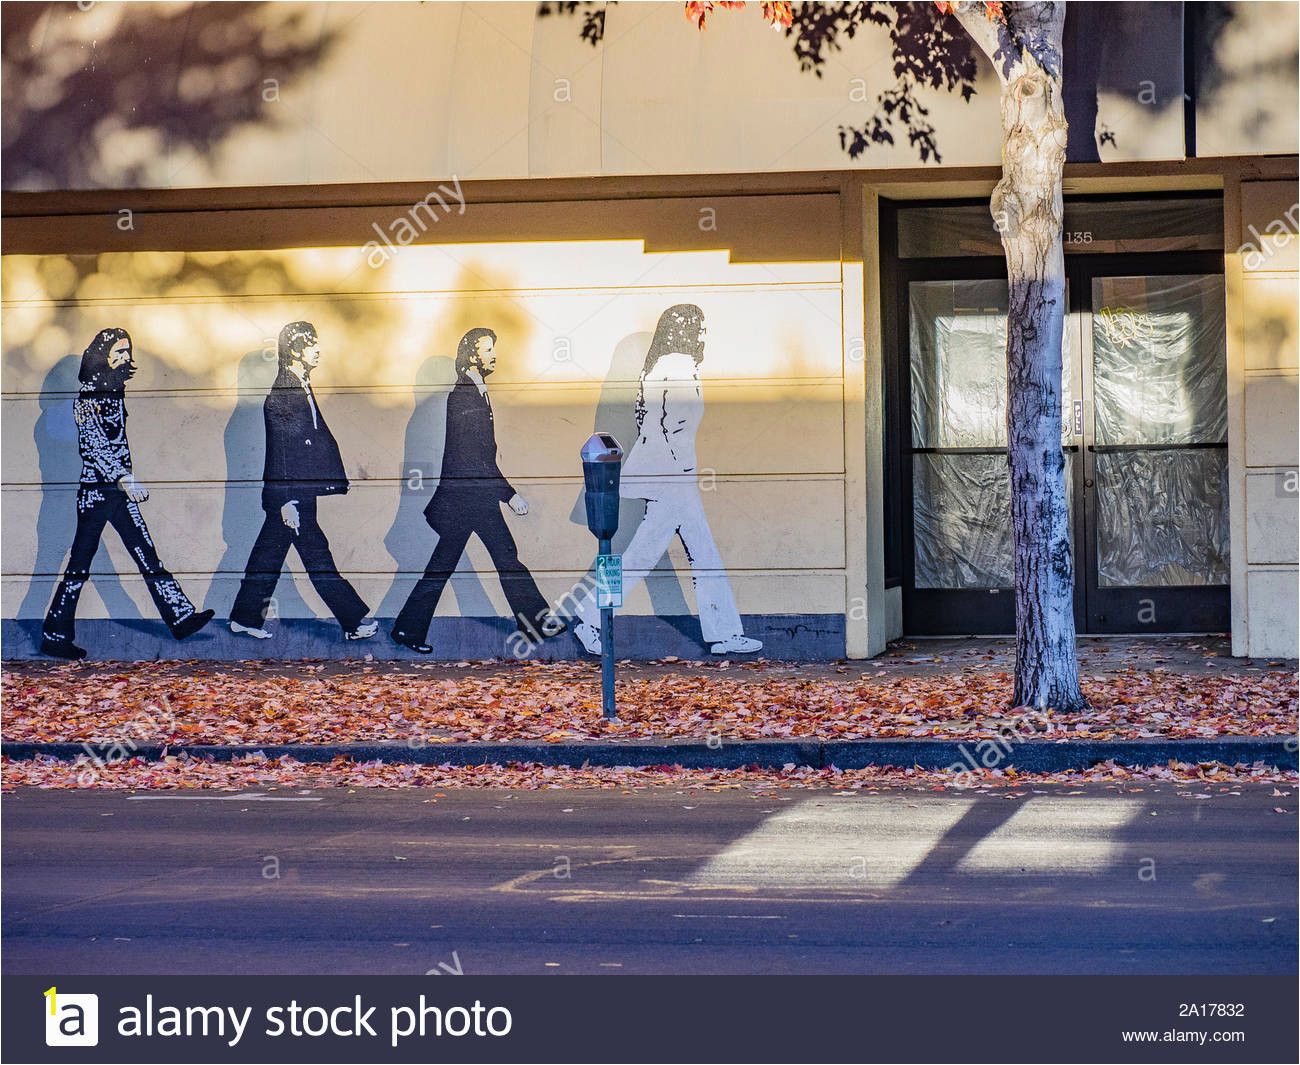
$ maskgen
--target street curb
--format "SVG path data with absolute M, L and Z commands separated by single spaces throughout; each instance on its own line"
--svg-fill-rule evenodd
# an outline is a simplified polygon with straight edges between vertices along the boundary
M 549 767 L 672 766 L 721 769 L 749 767 L 778 768 L 790 764 L 801 767 L 855 769 L 871 766 L 918 767 L 924 769 L 983 768 L 985 755 L 991 768 L 1038 772 L 1084 769 L 1111 760 L 1127 766 L 1159 766 L 1171 762 L 1263 763 L 1281 769 L 1297 769 L 1297 745 L 1295 737 L 1227 737 L 1211 739 L 1073 740 L 946 740 L 726 741 L 712 745 L 694 740 L 651 743 L 598 741 L 559 743 L 450 742 L 409 746 L 403 743 L 192 745 L 123 742 L 77 743 L 0 742 L 0 756 L 25 761 L 41 756 L 70 760 L 80 756 L 109 763 L 135 757 L 155 762 L 167 754 L 226 761 L 260 753 L 270 758 L 287 757 L 306 763 L 326 763 L 340 756 L 359 762 L 381 760 L 388 763 L 457 766 L 532 762 Z

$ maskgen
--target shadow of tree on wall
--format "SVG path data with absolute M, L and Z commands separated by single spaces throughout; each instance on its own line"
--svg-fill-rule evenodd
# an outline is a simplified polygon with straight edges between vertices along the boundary
M 387 315 L 383 301 L 343 298 L 320 303 L 321 279 L 301 276 L 273 253 L 257 253 L 253 260 L 235 253 L 175 254 L 172 269 L 135 268 L 142 261 L 124 253 L 41 257 L 36 276 L 44 291 L 24 293 L 16 308 L 32 302 L 49 307 L 49 318 L 30 340 L 5 343 L 5 364 L 19 376 L 44 373 L 38 398 L 40 409 L 33 431 L 40 471 L 40 497 L 36 517 L 36 548 L 32 574 L 17 616 L 23 618 L 42 617 L 69 550 L 76 521 L 75 492 L 81 464 L 71 404 L 78 393 L 80 354 L 65 354 L 51 366 L 40 350 L 41 334 L 53 329 L 78 348 L 101 328 L 124 324 L 131 329 L 142 374 L 127 388 L 127 407 L 134 419 L 147 417 L 152 392 L 189 396 L 186 403 L 222 403 L 226 394 L 233 406 L 220 441 L 186 440 L 185 447 L 209 453 L 220 447 L 225 459 L 222 508 L 220 526 L 225 546 L 202 603 L 224 617 L 263 516 L 260 502 L 265 440 L 262 405 L 278 367 L 273 340 L 284 320 L 313 317 L 330 339 L 379 329 Z M 91 582 L 114 621 L 142 618 L 102 543 L 92 566 Z M 239 346 L 225 352 L 197 317 L 178 332 L 173 314 L 180 303 L 200 310 L 209 305 L 243 320 Z M 296 583 L 301 574 L 289 567 L 276 590 L 279 617 L 313 616 Z M 252 319 L 259 301 L 252 301 L 246 315 L 239 305 L 255 275 L 258 290 L 274 293 L 277 302 L 291 305 L 273 318 Z M 179 546 L 162 517 L 147 515 L 164 561 L 174 558 Z M 135 471 L 149 485 L 160 458 L 132 436 Z M 364 374 L 338 352 L 332 361 L 345 379 Z M 167 326 L 153 331 L 144 320 L 155 307 Z M 121 302 L 101 299 L 107 288 L 131 308 L 126 315 Z M 144 507 L 156 509 L 166 497 L 159 494 Z M 131 306 L 146 297 L 150 307 Z M 314 298 L 294 307 L 298 296 Z
M 866 28 L 889 35 L 892 83 L 877 91 L 874 110 L 861 124 L 842 124 L 837 128 L 841 147 L 853 159 L 861 158 L 872 146 L 892 146 L 903 136 L 922 162 L 942 163 L 939 138 L 922 95 L 925 90 L 943 90 L 969 101 L 975 94 L 980 58 L 974 43 L 955 18 L 943 12 L 934 3 L 842 2 L 793 3 L 793 24 L 784 30 L 801 70 L 823 78 L 829 59 Z M 1098 91 L 1136 95 L 1148 80 L 1155 88 L 1151 99 L 1140 101 L 1157 111 L 1183 104 L 1181 3 L 1126 4 L 1073 2 L 1066 7 L 1064 104 L 1070 128 L 1068 162 L 1100 162 L 1098 143 L 1115 143 L 1115 133 L 1098 125 Z M 537 17 L 582 16 L 581 38 L 596 47 L 603 41 L 607 3 L 540 3 Z M 1124 50 L 1135 49 L 1139 62 L 1130 61 Z
M 4 187 L 11 189 L 65 189 L 139 186 L 173 150 L 188 149 L 209 157 L 232 131 L 247 124 L 275 125 L 278 87 L 320 61 L 334 44 L 336 32 L 320 32 L 309 8 L 273 3 L 120 4 L 30 3 L 5 5 L 0 18 Z
M 581 39 L 587 41 L 594 47 L 604 39 L 606 3 L 601 2 L 579 2 L 579 0 L 561 0 L 561 2 L 543 2 L 538 5 L 537 14 L 544 17 L 553 14 L 574 16 L 582 15 L 583 23 L 580 34 Z
M 1289 81 L 1294 87 L 1300 55 L 1294 36 L 1286 34 L 1268 42 L 1271 53 L 1260 56 L 1257 51 L 1247 62 L 1230 38 L 1250 34 L 1253 28 L 1248 14 L 1244 26 L 1239 18 L 1241 2 L 1214 0 L 1186 5 L 1188 12 L 1195 20 L 1193 67 L 1194 90 L 1198 109 L 1215 108 L 1220 96 L 1243 84 L 1272 86 L 1274 92 L 1252 92 L 1249 111 L 1240 115 L 1238 133 L 1248 141 L 1256 139 L 1261 130 L 1279 118 L 1272 109 L 1278 102 L 1276 87 Z M 1238 61 L 1234 67 L 1224 60 L 1229 57 Z M 1260 5 L 1252 5 L 1258 10 L 1268 10 Z

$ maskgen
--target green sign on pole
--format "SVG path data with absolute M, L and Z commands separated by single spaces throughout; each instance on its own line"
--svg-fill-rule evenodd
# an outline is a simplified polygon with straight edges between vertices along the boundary
M 611 554 L 601 554 L 596 557 L 596 582 L 597 607 L 601 609 L 621 607 L 623 602 L 622 561 L 621 555 Z

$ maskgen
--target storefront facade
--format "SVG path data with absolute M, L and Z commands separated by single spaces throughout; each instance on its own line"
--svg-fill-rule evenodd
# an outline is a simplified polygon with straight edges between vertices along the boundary
M 425 513 L 464 443 L 447 420 L 462 339 L 490 329 L 497 363 L 484 384 L 500 472 L 528 510 L 494 499 L 518 560 L 480 529 L 439 597 L 427 638 L 440 658 L 577 656 L 574 638 L 522 639 L 500 572 L 525 573 L 557 614 L 570 618 L 590 579 L 596 544 L 584 526 L 578 448 L 594 430 L 661 457 L 651 479 L 670 483 L 663 551 L 620 611 L 620 656 L 706 658 L 709 618 L 732 615 L 768 658 L 867 658 L 896 636 L 1009 632 L 1012 617 L 1000 351 L 1007 289 L 987 199 L 998 176 L 996 82 L 982 67 L 969 102 L 942 90 L 926 98 L 942 159 L 921 163 L 904 133 L 851 159 L 837 137 L 886 85 L 888 45 L 863 31 L 815 78 L 750 11 L 695 32 L 676 4 L 610 5 L 593 44 L 579 15 L 540 13 L 535 4 L 225 5 L 134 5 L 42 5 L 6 35 L 3 321 L 3 632 L 6 657 L 34 654 L 75 533 L 82 466 L 76 405 L 81 352 L 103 328 L 129 332 L 139 370 L 126 388 L 133 470 L 151 493 L 140 505 L 161 558 L 192 600 L 220 620 L 181 646 L 163 628 L 136 562 L 111 532 L 104 536 L 78 609 L 77 640 L 98 658 L 406 656 L 387 636 L 440 539 Z M 1062 437 L 1071 494 L 1080 632 L 1231 631 L 1235 654 L 1296 655 L 1297 216 L 1294 70 L 1249 79 L 1256 112 L 1242 120 L 1244 71 L 1257 69 L 1260 18 L 1297 20 L 1295 5 L 1240 4 L 1202 52 L 1179 4 L 1140 5 L 1154 21 L 1139 74 L 1120 45 L 1097 45 L 1093 160 L 1066 166 L 1069 293 Z M 293 553 L 268 605 L 265 642 L 225 627 L 266 520 L 264 402 L 280 371 L 279 334 L 297 321 L 313 324 L 322 355 L 310 381 L 347 473 L 348 493 L 319 500 L 319 523 L 339 572 L 381 624 L 375 639 L 345 641 L 326 597 Z M 655 393 L 664 369 L 647 355 L 683 307 L 708 331 L 687 374 L 690 448 Z M 644 496 L 625 499 L 617 551 L 651 518 Z M 87 98 L 103 113 L 150 114 L 84 126 Z M 138 71 L 170 72 L 135 89 Z

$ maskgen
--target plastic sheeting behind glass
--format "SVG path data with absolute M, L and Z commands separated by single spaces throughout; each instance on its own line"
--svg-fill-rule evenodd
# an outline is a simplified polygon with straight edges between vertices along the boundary
M 1224 285 L 1222 275 L 1144 277 L 1102 277 L 1093 280 L 1093 310 L 1094 422 L 1098 445 L 1153 443 L 1167 444 L 1221 442 L 1227 434 Z
M 1006 452 L 1006 326 L 1008 285 L 1005 280 L 918 281 L 909 284 L 909 325 L 912 447 L 939 451 L 913 455 L 914 586 L 918 588 L 1007 588 L 1013 585 L 1009 479 Z M 1069 441 L 1072 430 L 1069 417 L 1073 344 L 1067 339 L 1063 368 L 1062 441 Z M 1072 507 L 1072 456 L 1067 455 L 1067 496 Z M 945 453 L 943 449 L 988 448 L 990 453 Z
M 909 286 L 912 438 L 914 447 L 1005 447 L 1007 283 L 1003 280 L 945 282 L 914 282 Z
M 914 541 L 914 587 L 935 589 L 1008 588 L 1014 586 L 1013 549 L 1010 509 L 1010 481 L 1006 454 L 926 454 L 913 455 Z M 1073 454 L 1066 453 L 1065 479 L 1071 531 L 1073 535 Z
M 1006 454 L 918 454 L 913 456 L 915 588 L 1000 588 L 1014 585 L 1009 481 Z
M 1226 449 L 1197 449 L 1100 453 L 1096 456 L 1098 581 L 1101 586 L 1148 586 L 1223 585 L 1229 582 L 1228 495 Z
M 914 282 L 909 285 L 909 320 L 912 444 L 916 448 L 1006 447 L 1006 320 L 1009 290 L 1005 280 L 954 281 Z M 1069 414 L 1073 394 L 1071 340 L 1067 323 L 1062 371 L 1063 391 L 1062 440 L 1069 443 L 1072 432 Z

